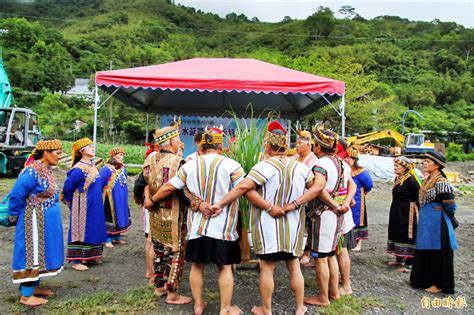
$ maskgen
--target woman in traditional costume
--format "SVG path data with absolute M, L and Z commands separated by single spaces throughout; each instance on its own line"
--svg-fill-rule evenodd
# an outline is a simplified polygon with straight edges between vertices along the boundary
M 354 237 L 357 243 L 355 248 L 351 249 L 354 251 L 361 251 L 361 240 L 368 240 L 368 225 L 366 205 L 366 200 L 365 198 L 366 194 L 370 192 L 373 186 L 373 181 L 368 171 L 361 167 L 358 163 L 359 156 L 358 151 L 354 147 L 349 149 L 348 163 L 351 167 L 352 177 L 357 186 L 355 197 L 354 195 L 355 204 L 351 209 L 355 225 L 354 232 Z
M 108 239 L 105 246 L 112 249 L 114 247 L 113 243 L 118 244 L 125 244 L 126 242 L 121 239 L 121 234 L 126 233 L 131 224 L 128 202 L 128 197 L 127 174 L 126 169 L 123 165 L 125 152 L 123 148 L 114 148 L 109 152 L 110 158 L 106 165 L 100 170 L 100 177 L 107 183 L 104 189 L 103 198 L 104 196 L 104 206 Z
M 67 178 L 64 184 L 63 193 L 64 200 L 68 205 L 71 211 L 66 260 L 70 261 L 73 269 L 80 271 L 89 270 L 85 263 L 99 264 L 98 259 L 102 258 L 103 245 L 107 240 L 106 226 L 103 202 L 102 196 L 103 192 L 103 186 L 107 183 L 100 176 L 97 169 L 92 161 L 95 155 L 95 151 L 92 141 L 88 138 L 84 138 L 74 142 L 72 149 L 73 167 L 67 174 Z
M 13 273 L 13 283 L 20 283 L 20 303 L 30 306 L 44 305 L 48 300 L 36 296 L 50 296 L 54 294 L 51 290 L 39 288 L 40 278 L 56 275 L 63 269 L 64 253 L 61 214 L 58 195 L 58 187 L 53 176 L 51 167 L 57 165 L 62 152 L 62 143 L 58 140 L 51 140 L 47 141 L 39 141 L 14 185 L 10 194 L 9 209 L 9 219 L 10 225 L 16 225 L 14 249 L 12 265 Z
M 453 190 L 442 170 L 446 165 L 445 157 L 441 154 L 433 152 L 425 154 L 424 167 L 424 171 L 429 175 L 423 182 L 420 191 L 420 214 L 419 218 L 416 242 L 416 247 L 413 268 L 411 274 L 410 281 L 413 288 L 422 288 L 431 293 L 437 293 L 442 292 L 448 294 L 454 294 L 454 284 L 453 251 L 457 249 L 457 244 L 454 229 L 453 222 L 456 223 L 454 216 L 457 206 L 455 202 Z
M 397 271 L 404 272 L 410 272 L 412 266 L 415 247 L 416 232 L 418 217 L 418 197 L 421 181 L 414 171 L 414 166 L 408 158 L 402 156 L 394 159 L 394 168 L 396 176 L 394 186 L 392 190 L 392 201 L 390 211 L 388 233 L 387 252 L 392 254 L 396 257 L 396 261 L 388 262 L 389 266 L 401 267 Z

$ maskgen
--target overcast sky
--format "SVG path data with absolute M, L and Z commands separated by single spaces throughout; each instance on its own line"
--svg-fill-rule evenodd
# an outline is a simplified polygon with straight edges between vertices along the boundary
M 257 17 L 260 21 L 273 22 L 277 22 L 282 20 L 285 15 L 295 19 L 303 19 L 315 12 L 320 5 L 331 8 L 335 12 L 337 17 L 342 17 L 338 12 L 341 6 L 349 5 L 355 8 L 357 13 L 364 17 L 369 19 L 381 15 L 389 15 L 398 16 L 412 20 L 432 21 L 437 18 L 443 21 L 452 21 L 470 28 L 474 27 L 474 0 L 448 1 L 427 1 L 423 0 L 413 1 L 408 0 L 396 1 L 383 0 L 373 1 L 362 1 L 358 0 L 346 1 L 330 0 L 322 1 L 300 0 L 258 0 L 254 1 L 248 0 L 231 1 L 227 0 L 177 0 L 174 2 L 199 9 L 203 11 L 216 13 L 223 17 L 227 14 L 233 12 L 239 14 L 244 13 L 248 18 Z

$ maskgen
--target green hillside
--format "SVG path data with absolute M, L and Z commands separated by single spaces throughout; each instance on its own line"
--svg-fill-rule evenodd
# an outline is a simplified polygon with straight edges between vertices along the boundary
M 474 30 L 451 22 L 417 22 L 393 16 L 384 16 L 366 20 L 347 7 L 345 11 L 346 19 L 336 19 L 329 9 L 321 8 L 305 20 L 293 20 L 288 17 L 278 23 L 263 23 L 244 15 L 230 14 L 223 19 L 214 14 L 205 13 L 173 4 L 168 1 L 139 0 L 43 1 L 26 4 L 4 4 L 0 10 L 0 29 L 8 29 L 8 33 L 0 35 L 3 44 L 5 65 L 15 89 L 17 103 L 22 106 L 32 107 L 41 114 L 45 132 L 65 137 L 72 120 L 80 117 L 89 122 L 93 113 L 83 101 L 66 99 L 50 93 L 68 90 L 76 77 L 91 77 L 95 71 L 148 65 L 195 57 L 251 57 L 304 71 L 345 81 L 347 93 L 347 128 L 349 133 L 360 133 L 376 129 L 393 128 L 400 129 L 401 114 L 407 109 L 415 109 L 424 115 L 423 121 L 413 116 L 407 123 L 407 130 L 430 130 L 432 141 L 454 141 L 468 143 L 474 140 L 474 95 L 472 51 L 474 46 Z M 101 110 L 101 135 L 104 141 L 112 136 L 108 131 L 111 114 L 117 139 L 133 142 L 143 139 L 143 116 L 114 102 L 111 110 Z M 311 116 L 308 121 L 323 120 L 336 127 L 339 119 L 332 109 L 328 108 Z M 63 110 L 51 112 L 51 103 Z M 40 92 L 39 96 L 24 91 Z

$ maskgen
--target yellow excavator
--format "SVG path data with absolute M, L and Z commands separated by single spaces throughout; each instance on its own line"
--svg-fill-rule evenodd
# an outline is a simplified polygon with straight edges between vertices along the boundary
M 425 140 L 425 136 L 422 134 L 409 133 L 404 136 L 396 130 L 384 130 L 380 131 L 376 131 L 356 136 L 353 136 L 346 139 L 348 146 L 352 146 L 358 149 L 361 153 L 375 155 L 388 155 L 397 156 L 402 154 L 411 155 L 423 154 L 423 153 L 435 151 L 435 144 Z M 394 140 L 396 146 L 387 148 L 383 146 L 376 145 L 369 142 L 389 138 Z M 438 150 L 438 145 L 436 152 L 442 150 L 441 148 Z

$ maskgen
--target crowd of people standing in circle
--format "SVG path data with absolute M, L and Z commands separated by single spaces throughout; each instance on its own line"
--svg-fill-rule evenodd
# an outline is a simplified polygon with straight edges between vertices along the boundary
M 232 303 L 234 280 L 232 266 L 241 262 L 239 239 L 237 228 L 239 217 L 239 198 L 245 196 L 251 204 L 249 225 L 252 247 L 259 261 L 261 305 L 252 309 L 253 314 L 271 314 L 275 264 L 282 261 L 286 265 L 295 301 L 295 314 L 304 314 L 307 310 L 305 304 L 324 306 L 346 294 L 352 294 L 350 251 L 361 251 L 369 236 L 366 196 L 373 187 L 371 176 L 359 163 L 358 150 L 349 147 L 331 130 L 316 125 L 311 131 L 298 131 L 295 156 L 288 156 L 288 132 L 279 122 L 269 122 L 264 141 L 265 153 L 247 175 L 238 162 L 223 155 L 224 136 L 222 127 L 209 128 L 195 138 L 197 151 L 184 159 L 178 122 L 156 130 L 141 172 L 135 182 L 133 193 L 135 202 L 143 208 L 146 243 L 146 276 L 155 288 L 155 295 L 164 297 L 167 304 L 194 304 L 194 314 L 202 314 L 208 305 L 203 296 L 203 271 L 209 263 L 217 266 L 221 314 L 239 314 L 243 311 Z M 12 267 L 14 283 L 20 284 L 20 303 L 31 306 L 43 305 L 54 292 L 39 286 L 41 277 L 57 275 L 63 268 L 64 257 L 70 264 L 72 269 L 83 272 L 102 262 L 103 246 L 109 248 L 126 243 L 121 237 L 131 226 L 128 196 L 127 174 L 124 164 L 125 151 L 121 148 L 111 149 L 109 159 L 99 172 L 94 163 L 95 152 L 91 139 L 83 138 L 73 144 L 72 167 L 61 190 L 56 182 L 52 170 L 62 154 L 62 143 L 57 139 L 40 141 L 14 185 L 10 194 L 8 225 L 16 227 Z M 453 251 L 457 249 L 454 230 L 456 226 L 454 193 L 443 171 L 447 161 L 441 153 L 426 153 L 424 161 L 424 177 L 418 175 L 411 160 L 402 156 L 394 159 L 395 180 L 389 217 L 387 251 L 397 258 L 389 263 L 401 272 L 410 272 L 410 286 L 432 293 L 454 293 Z M 315 296 L 305 296 L 301 266 L 314 266 L 319 293 Z M 185 261 L 192 264 L 189 279 L 192 298 L 178 293 L 182 279 Z M 70 210 L 67 245 L 64 249 L 60 204 L 62 200 Z

